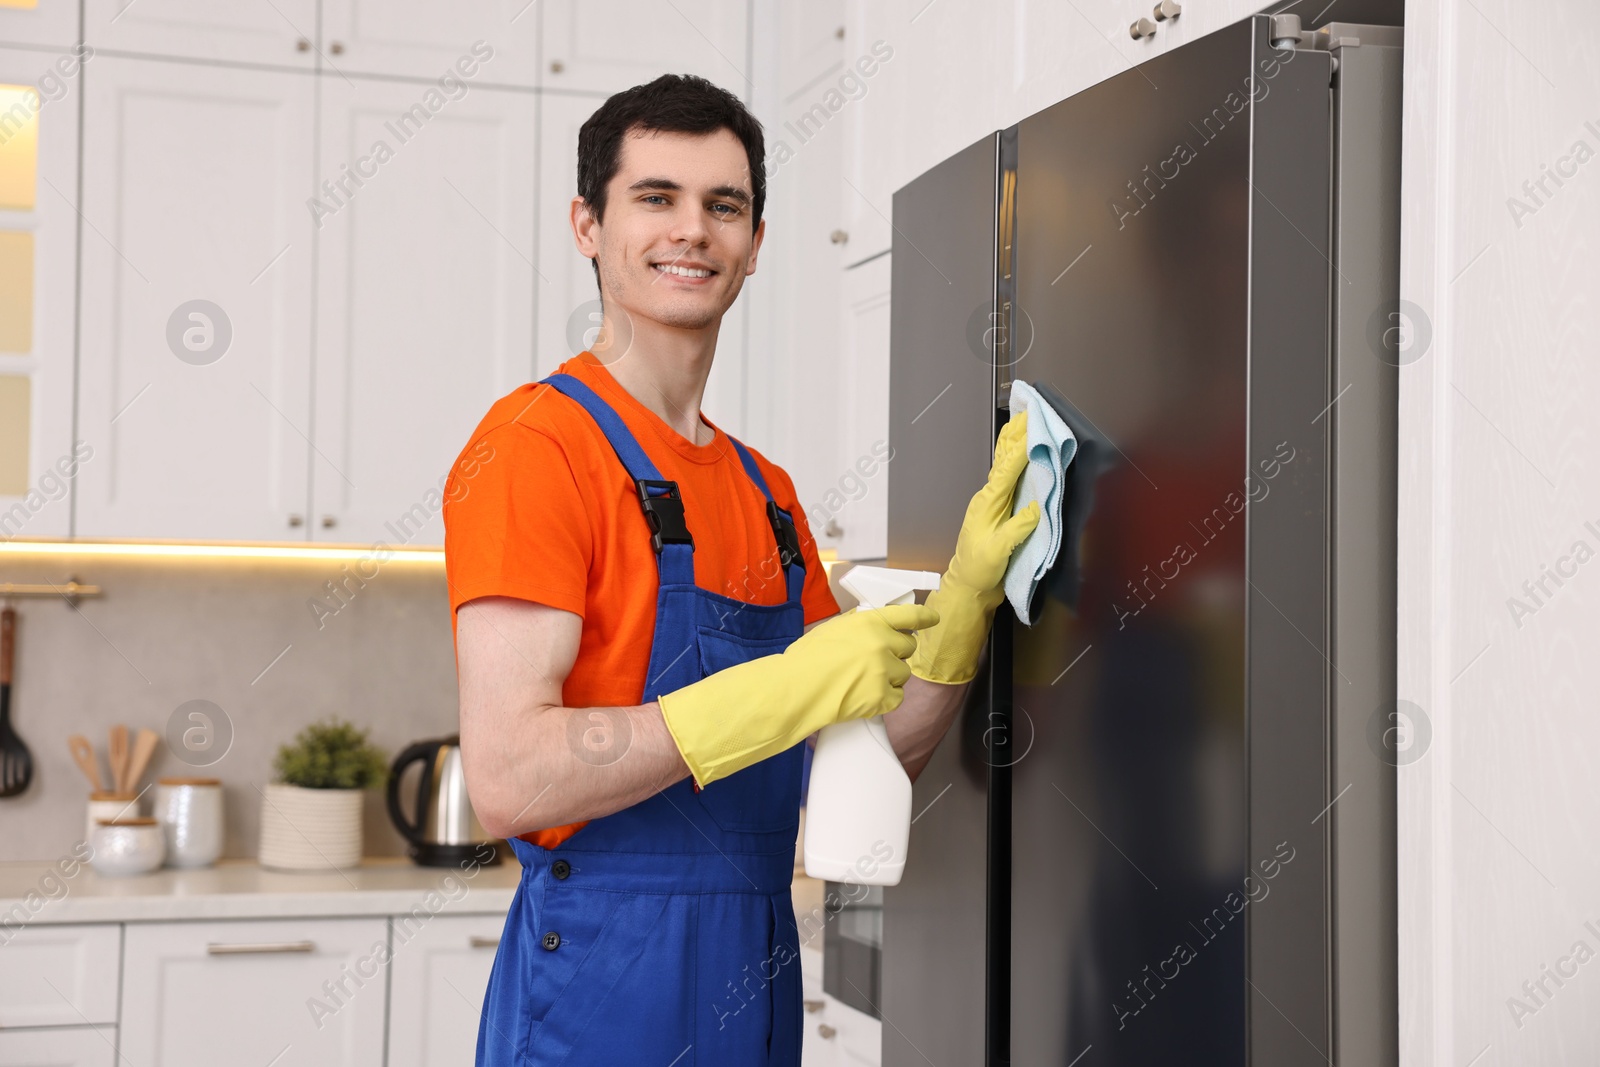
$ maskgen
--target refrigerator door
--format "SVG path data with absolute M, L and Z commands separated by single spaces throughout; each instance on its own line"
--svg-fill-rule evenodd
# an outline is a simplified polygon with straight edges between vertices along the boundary
M 987 136 L 895 193 L 891 315 L 890 461 L 888 486 L 889 566 L 942 572 L 948 563 L 968 499 L 986 477 L 993 437 L 994 402 L 993 321 L 999 136 Z M 990 857 L 989 762 L 984 754 L 987 700 L 984 676 L 979 677 L 966 707 L 915 783 L 908 861 L 901 883 L 884 891 L 882 978 L 883 1064 L 887 1067 L 927 1063 L 976 1064 L 989 1062 L 985 1052 L 985 957 L 992 917 L 986 906 Z
M 1021 346 L 1000 378 L 1022 377 L 1055 402 L 1081 442 L 1065 504 L 1070 535 L 1030 627 L 1014 626 L 1010 1057 L 1012 1063 L 1069 1065 L 1091 1047 L 1094 1065 L 1324 1063 L 1328 1051 L 1325 823 L 1316 820 L 1326 802 L 1326 434 L 1329 394 L 1331 61 L 1326 51 L 1276 51 L 1263 15 L 1194 41 L 1024 120 L 1018 126 L 1015 338 Z

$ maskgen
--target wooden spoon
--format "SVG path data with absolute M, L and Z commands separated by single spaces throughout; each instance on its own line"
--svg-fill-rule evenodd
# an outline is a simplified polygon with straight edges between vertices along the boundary
M 96 792 L 105 792 L 105 787 L 99 772 L 98 764 L 91 744 L 83 734 L 73 734 L 67 740 L 74 760 L 90 782 Z
M 109 759 L 115 792 L 122 793 L 127 792 L 126 774 L 128 769 L 129 751 L 128 729 L 125 725 L 117 724 L 110 729 Z
M 129 792 L 135 791 L 138 782 L 144 773 L 161 737 L 154 731 L 147 728 L 141 728 L 135 738 L 124 789 Z

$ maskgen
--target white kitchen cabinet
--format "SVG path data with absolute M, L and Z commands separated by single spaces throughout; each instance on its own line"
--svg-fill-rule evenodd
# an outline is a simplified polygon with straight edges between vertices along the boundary
M 601 322 L 601 310 L 592 262 L 577 251 L 569 219 L 569 204 L 577 193 L 576 156 L 579 128 L 603 102 L 603 98 L 542 93 L 539 100 L 539 194 L 537 208 L 537 332 L 534 378 L 552 373 L 559 364 L 592 344 Z
M 312 219 L 306 203 L 313 170 L 314 75 L 99 55 L 86 67 L 78 434 L 95 452 L 79 474 L 76 535 L 83 537 L 304 540 L 308 474 Z
M 708 0 L 695 4 L 642 5 L 636 0 L 546 0 L 540 5 L 543 17 L 543 87 L 610 94 L 652 80 L 664 73 L 696 74 L 706 78 L 743 99 L 749 99 L 752 78 L 747 40 L 748 0 Z
M 120 928 L 114 924 L 61 925 L 37 924 L 10 931 L 0 951 L 0 1028 L 27 1027 L 50 1027 L 113 1024 L 117 1022 L 117 984 L 120 956 Z
M 216 3 L 205 0 L 84 0 L 84 37 L 97 50 L 195 58 L 214 61 L 256 63 L 311 70 L 316 66 L 317 0 L 273 0 L 269 3 Z M 55 0 L 53 6 L 68 6 Z M 41 0 L 42 7 L 53 0 Z
M 0 1067 L 116 1067 L 118 1054 L 116 1042 L 117 1032 L 114 1026 L 14 1031 L 0 1031 Z
M 401 81 L 323 76 L 320 175 L 334 184 L 353 172 L 363 183 L 333 197 L 321 189 L 315 378 L 314 539 L 418 546 L 444 543 L 440 497 L 444 477 L 492 402 L 526 380 L 532 369 L 534 299 L 535 94 L 477 86 L 424 120 L 400 118 L 421 103 L 426 86 Z
M 845 267 L 887 250 L 892 243 L 892 195 L 897 183 L 886 161 L 901 157 L 907 115 L 919 108 L 919 102 L 906 99 L 905 58 L 896 65 L 897 49 L 906 49 L 906 23 L 892 16 L 887 5 L 851 2 L 844 40 L 844 73 L 854 73 L 855 79 L 843 83 L 848 92 L 819 96 L 818 104 L 831 112 L 827 122 L 841 125 L 843 144 L 838 253 L 840 265 Z M 836 77 L 831 87 L 838 88 L 841 83 Z
M 420 924 L 402 915 L 392 919 L 394 949 L 391 980 L 388 1067 L 472 1067 L 483 1002 L 505 919 L 503 915 L 439 916 Z
M 887 554 L 887 488 L 889 455 L 890 311 L 891 255 L 883 255 L 844 272 L 842 282 L 841 364 L 838 392 L 842 422 L 839 433 L 845 463 L 838 478 L 823 497 L 825 505 L 839 502 L 834 518 L 841 528 L 837 543 L 841 559 L 877 559 Z
M 472 77 L 460 80 L 532 87 L 537 83 L 538 0 L 453 0 L 448 4 L 419 0 L 322 0 L 322 67 L 347 74 L 370 73 L 438 79 L 465 57 L 469 64 L 454 71 L 459 77 L 472 66 L 474 42 L 487 44 L 491 56 Z
M 57 0 L 37 0 L 28 6 L 0 5 L 0 39 L 10 44 L 56 47 L 66 50 L 80 39 L 79 4 Z
M 237 1064 L 293 1063 L 300 1067 L 382 1067 L 386 986 L 387 920 L 375 917 L 213 922 L 128 923 L 121 1011 L 121 1054 L 127 1063 L 185 1067 L 211 1067 L 222 1060 Z
M 74 314 L 78 220 L 74 210 L 78 171 L 78 100 L 85 69 L 75 50 L 49 51 L 0 48 L 0 156 L 0 351 L 0 437 L 5 443 L 0 459 L 0 540 L 63 537 L 69 533 L 71 482 L 82 462 L 72 448 Z M 4 28 L 13 9 L 0 18 L 0 36 L 11 37 Z

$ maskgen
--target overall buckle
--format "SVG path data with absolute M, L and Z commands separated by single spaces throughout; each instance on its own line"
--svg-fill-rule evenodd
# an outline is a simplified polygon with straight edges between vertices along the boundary
M 636 485 L 643 512 L 652 530 L 652 547 L 659 556 L 665 544 L 687 544 L 693 549 L 693 539 L 686 525 L 682 501 L 676 482 L 661 480 L 635 479 Z M 660 495 L 652 495 L 651 489 L 661 490 Z
M 768 516 L 777 542 L 780 564 L 785 568 L 798 561 L 803 566 L 801 548 L 796 528 L 789 516 L 780 509 L 774 501 L 768 500 L 767 505 Z

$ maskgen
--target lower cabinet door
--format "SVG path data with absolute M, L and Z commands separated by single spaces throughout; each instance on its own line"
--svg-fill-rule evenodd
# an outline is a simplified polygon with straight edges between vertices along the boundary
M 323 1067 L 382 1067 L 389 925 L 385 917 L 214 922 L 131 923 L 126 926 L 121 1016 L 121 1050 L 124 1063 L 168 1067 L 213 1067 L 218 1063 Z
M 0 1031 L 0 1067 L 115 1067 L 117 1056 L 116 1040 L 117 1032 L 114 1026 Z
M 503 915 L 465 916 L 439 915 L 418 924 L 406 916 L 394 917 L 389 1055 L 388 1067 L 471 1067 L 475 1060 L 475 1049 L 486 988 L 505 919 Z

